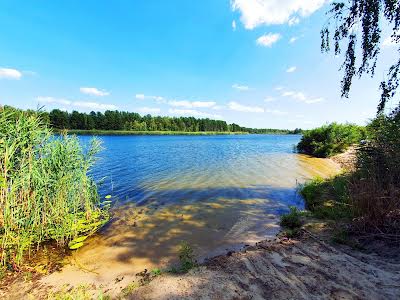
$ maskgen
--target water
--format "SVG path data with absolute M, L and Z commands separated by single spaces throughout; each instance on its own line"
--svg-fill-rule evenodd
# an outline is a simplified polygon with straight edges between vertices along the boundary
M 75 253 L 70 265 L 63 272 L 70 272 L 69 278 L 82 278 L 81 265 L 93 273 L 96 281 L 113 281 L 116 276 L 169 265 L 176 260 L 178 244 L 184 240 L 191 245 L 200 259 L 225 252 L 275 235 L 278 231 L 279 215 L 287 211 L 290 204 L 303 208 L 303 200 L 297 192 L 297 185 L 314 176 L 326 176 L 334 174 L 338 169 L 331 161 L 303 156 L 293 153 L 293 147 L 301 138 L 297 135 L 239 135 L 233 136 L 101 136 L 105 149 L 91 174 L 98 181 L 105 177 L 99 191 L 102 197 L 110 194 L 114 202 L 113 219 L 101 233 L 87 241 L 85 246 Z M 82 143 L 87 143 L 91 137 L 81 136 Z M 67 278 L 60 273 L 59 281 Z
M 301 162 L 296 155 L 292 154 L 294 145 L 298 143 L 300 136 L 296 135 L 241 135 L 237 136 L 100 136 L 105 148 L 93 171 L 93 175 L 98 181 L 105 176 L 106 178 L 100 188 L 101 195 L 111 194 L 121 202 L 132 202 L 143 204 L 160 200 L 164 203 L 176 202 L 190 194 L 190 198 L 194 201 L 206 200 L 210 197 L 218 197 L 220 193 L 231 194 L 242 194 L 248 192 L 249 187 L 260 186 L 289 187 L 296 183 L 296 179 L 303 179 L 305 174 L 299 170 Z M 89 136 L 80 136 L 84 142 L 88 142 Z

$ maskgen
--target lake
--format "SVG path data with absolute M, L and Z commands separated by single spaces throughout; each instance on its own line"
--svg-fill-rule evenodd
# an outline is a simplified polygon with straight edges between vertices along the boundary
M 112 221 L 101 232 L 87 241 L 86 245 L 73 254 L 70 265 L 64 268 L 61 280 L 65 280 L 65 274 L 69 272 L 68 278 L 82 281 L 81 266 L 91 271 L 84 276 L 96 276 L 96 281 L 106 282 L 122 274 L 142 271 L 144 268 L 165 267 L 175 262 L 179 243 L 185 241 L 191 245 L 200 260 L 210 256 L 241 247 L 275 235 L 279 230 L 279 216 L 288 210 L 289 204 L 303 208 L 303 200 L 297 192 L 297 185 L 315 176 L 327 176 L 338 172 L 338 167 L 331 161 L 292 153 L 301 136 L 295 135 L 225 135 L 220 136 L 101 136 L 104 148 L 91 174 L 98 182 L 102 181 L 99 190 L 102 198 L 110 194 L 114 203 Z M 87 143 L 91 137 L 79 136 L 83 143 Z

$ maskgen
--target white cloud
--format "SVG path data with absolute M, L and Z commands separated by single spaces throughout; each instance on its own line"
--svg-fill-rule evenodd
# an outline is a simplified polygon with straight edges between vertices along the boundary
M 309 98 L 302 92 L 290 91 L 286 91 L 282 93 L 283 98 L 284 97 L 289 97 L 297 101 L 302 102 L 308 104 L 313 104 L 317 103 L 325 101 L 323 100 L 325 99 L 321 97 L 317 98 Z
M 276 100 L 276 98 L 272 97 L 266 97 L 264 100 L 264 102 L 268 102 L 266 103 L 271 102 L 277 101 Z
M 275 87 L 276 92 L 277 91 L 281 91 L 284 90 L 284 87 L 282 86 L 279 86 Z
M 241 20 L 246 29 L 253 29 L 258 26 L 263 25 L 276 25 L 288 23 L 295 23 L 299 20 L 310 15 L 320 8 L 330 0 L 254 0 L 231 0 L 231 7 L 233 11 L 240 11 L 241 15 Z
M 94 110 L 116 110 L 118 107 L 112 104 L 106 104 L 94 102 L 85 102 L 75 101 L 77 102 L 73 102 L 72 105 L 73 106 L 89 109 Z
M 118 109 L 118 107 L 112 104 L 106 104 L 94 102 L 77 101 L 73 101 L 61 98 L 45 97 L 40 96 L 36 98 L 40 103 L 57 104 L 78 108 L 81 108 L 93 110 L 114 110 Z
M 81 93 L 88 95 L 97 96 L 99 97 L 106 96 L 110 95 L 110 93 L 106 91 L 103 91 L 93 87 L 81 87 L 80 90 Z
M 135 98 L 136 96 L 136 99 L 143 100 L 145 99 L 145 95 L 143 94 L 136 94 Z
M 297 69 L 297 67 L 295 66 L 293 66 L 289 68 L 285 71 L 288 73 L 292 73 L 296 71 Z
M 168 101 L 168 104 L 175 107 L 195 108 L 210 108 L 216 105 L 216 102 L 210 101 L 196 101 L 192 102 L 184 100 L 180 101 L 174 100 L 170 100 L 172 101 Z
M 243 112 L 256 113 L 264 113 L 264 108 L 255 106 L 246 106 L 236 102 L 233 101 L 228 103 L 228 107 L 230 110 Z
M 274 109 L 275 110 L 267 109 L 266 108 L 265 112 L 268 113 L 275 115 L 282 116 L 282 115 L 286 115 L 289 113 L 287 112 L 278 110 Z
M 293 17 L 289 19 L 288 24 L 289 26 L 293 26 L 299 24 L 300 20 L 298 17 Z
M 142 107 L 137 109 L 139 110 L 138 111 L 144 114 L 157 114 L 161 112 L 161 110 L 162 109 L 158 108 Z
M 10 79 L 17 80 L 21 79 L 23 73 L 15 69 L 7 68 L 0 68 L 0 79 Z
M 392 47 L 397 45 L 396 41 L 394 40 L 393 40 L 392 36 L 389 36 L 385 38 L 382 43 L 382 48 L 387 48 Z
M 159 96 L 149 96 L 142 94 L 137 94 L 136 93 L 135 98 L 139 100 L 144 100 L 148 99 L 150 100 L 154 100 L 160 103 L 164 103 L 165 101 L 165 99 L 163 97 Z
M 291 37 L 289 41 L 290 44 L 292 44 L 296 42 L 299 38 L 300 37 Z
M 281 38 L 281 35 L 278 33 L 269 33 L 259 37 L 256 41 L 257 44 L 266 47 L 270 47 L 275 43 Z
M 68 105 L 66 106 L 71 105 L 72 101 L 64 99 L 58 98 L 48 97 L 44 97 L 40 96 L 36 99 L 41 103 L 57 104 Z
M 233 31 L 236 31 L 236 26 L 237 28 L 236 23 L 236 22 L 234 19 L 232 22 L 232 27 Z
M 240 91 L 247 91 L 251 89 L 248 87 L 248 86 L 236 84 L 233 84 L 232 87 L 233 88 Z
M 171 114 L 180 115 L 190 116 L 208 118 L 219 119 L 223 118 L 220 115 L 212 114 L 207 113 L 196 110 L 188 109 L 169 109 L 169 113 Z

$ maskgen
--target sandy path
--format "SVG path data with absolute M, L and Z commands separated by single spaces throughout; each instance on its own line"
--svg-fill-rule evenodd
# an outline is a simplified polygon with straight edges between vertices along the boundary
M 280 240 L 273 242 L 261 242 L 245 251 L 215 258 L 209 264 L 182 276 L 165 275 L 157 278 L 148 285 L 140 288 L 130 295 L 130 299 L 400 299 L 400 262 L 398 258 L 387 258 L 373 254 L 364 254 L 344 246 L 336 247 L 329 246 L 310 237 L 306 237 L 299 241 L 290 241 Z

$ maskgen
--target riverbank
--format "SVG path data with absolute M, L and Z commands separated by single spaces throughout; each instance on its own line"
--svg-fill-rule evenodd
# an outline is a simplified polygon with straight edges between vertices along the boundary
M 206 135 L 204 136 L 213 135 L 243 135 L 250 134 L 247 132 L 223 132 L 211 131 L 197 132 L 175 131 L 135 131 L 113 130 L 68 130 L 68 134 L 85 135 L 192 135 L 199 136 Z
M 169 274 L 156 278 L 149 284 L 141 287 L 131 292 L 125 299 L 398 299 L 400 295 L 400 269 L 399 256 L 396 249 L 385 249 L 376 253 L 371 249 L 361 252 L 344 245 L 332 245 L 324 232 L 324 224 L 315 223 L 309 229 L 305 229 L 302 236 L 297 239 L 278 238 L 274 240 L 266 240 L 258 243 L 254 246 L 250 246 L 239 252 L 216 257 L 204 265 L 182 276 Z

